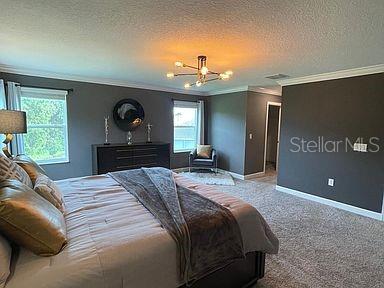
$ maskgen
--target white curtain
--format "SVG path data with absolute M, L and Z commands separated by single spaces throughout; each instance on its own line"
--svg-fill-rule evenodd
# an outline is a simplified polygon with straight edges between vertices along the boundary
M 8 81 L 7 84 L 7 106 L 8 110 L 21 110 L 21 88 L 19 83 L 12 82 Z M 21 134 L 15 134 L 13 139 L 11 143 L 11 151 L 13 155 L 24 154 L 24 146 L 23 135 Z
M 198 143 L 202 145 L 205 144 L 205 136 L 204 138 L 205 130 L 205 119 L 204 114 L 205 116 L 204 107 L 204 102 L 203 100 L 199 100 L 198 103 L 198 110 L 199 116 L 198 114 L 199 124 L 198 122 L 199 128 L 199 135 L 200 143 Z
M 6 100 L 5 91 L 4 82 L 1 78 L 0 81 L 0 109 L 6 109 Z
M 6 100 L 5 91 L 4 82 L 1 78 L 0 81 L 0 109 L 6 109 Z M 4 141 L 5 137 L 3 134 L 0 134 L 0 142 Z M 3 144 L 0 145 L 2 148 L 3 146 Z

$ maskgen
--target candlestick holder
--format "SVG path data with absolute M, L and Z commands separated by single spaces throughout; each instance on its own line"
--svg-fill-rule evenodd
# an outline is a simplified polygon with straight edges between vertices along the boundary
M 109 140 L 108 142 L 109 128 L 109 116 L 105 116 L 104 119 L 105 136 L 105 140 L 104 145 L 110 145 Z
M 147 127 L 147 141 L 145 142 L 149 143 L 152 143 L 151 138 L 151 132 L 153 125 L 149 123 L 148 123 L 146 127 Z
M 127 136 L 127 143 L 128 145 L 132 145 L 133 143 L 133 136 L 131 132 L 132 131 L 128 131 Z

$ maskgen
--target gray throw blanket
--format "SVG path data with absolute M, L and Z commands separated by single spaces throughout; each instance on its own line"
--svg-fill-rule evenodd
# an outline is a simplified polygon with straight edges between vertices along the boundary
M 180 278 L 187 284 L 199 279 L 214 271 L 224 267 L 237 259 L 244 258 L 243 244 L 240 229 L 236 220 L 228 209 L 209 199 L 189 189 L 176 185 L 172 172 L 164 168 L 143 168 L 133 170 L 109 173 L 109 175 L 119 183 L 146 207 L 170 234 L 177 244 L 179 256 Z

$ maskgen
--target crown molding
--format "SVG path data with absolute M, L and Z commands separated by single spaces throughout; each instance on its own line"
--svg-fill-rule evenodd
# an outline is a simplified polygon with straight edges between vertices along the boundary
M 277 96 L 281 96 L 282 94 L 280 89 L 280 91 L 276 91 L 278 90 L 262 87 L 252 86 L 248 86 L 248 91 L 256 92 L 265 94 Z
M 220 90 L 211 91 L 207 93 L 207 96 L 211 96 L 224 94 L 249 91 L 255 92 L 272 95 L 279 96 L 281 96 L 281 92 L 277 91 L 276 90 L 262 87 L 252 86 L 240 86 L 238 87 Z
M 0 64 L 0 72 L 22 75 L 55 79 L 91 83 L 100 84 L 124 87 L 142 89 L 166 92 L 182 94 L 202 96 L 210 96 L 231 93 L 250 91 L 267 94 L 281 96 L 281 93 L 272 89 L 254 86 L 241 86 L 233 88 L 215 90 L 211 91 L 202 91 L 188 90 L 148 84 L 103 78 L 93 77 L 87 77 L 68 74 L 50 72 L 39 70 L 19 68 Z
M 276 82 L 282 86 L 287 86 L 315 82 L 338 79 L 353 77 L 373 74 L 382 73 L 384 72 L 384 64 L 375 65 L 364 67 L 349 69 L 332 72 L 313 75 L 288 79 L 278 81 Z
M 86 77 L 68 74 L 63 74 L 31 69 L 18 68 L 6 65 L 0 65 L 0 72 L 15 74 L 30 76 L 49 78 L 54 79 L 74 81 L 90 83 L 109 85 L 150 90 L 167 92 L 192 95 L 205 96 L 208 94 L 206 92 L 190 90 L 181 89 L 168 87 L 141 83 L 110 79 L 106 78 L 90 77 Z
M 239 92 L 248 91 L 248 86 L 239 86 L 239 87 L 224 89 L 222 89 L 211 91 L 210 90 L 207 94 L 206 92 L 206 96 L 211 96 L 223 94 L 234 93 Z

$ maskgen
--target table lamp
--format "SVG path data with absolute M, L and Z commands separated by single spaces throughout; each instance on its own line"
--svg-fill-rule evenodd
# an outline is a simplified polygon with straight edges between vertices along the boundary
M 2 148 L 4 154 L 8 157 L 13 157 L 8 150 L 8 144 L 12 141 L 13 137 L 12 133 L 16 134 L 17 133 L 27 133 L 26 113 L 22 111 L 8 110 L 0 110 L 0 133 L 5 134 L 5 140 L 2 142 L 6 145 Z

